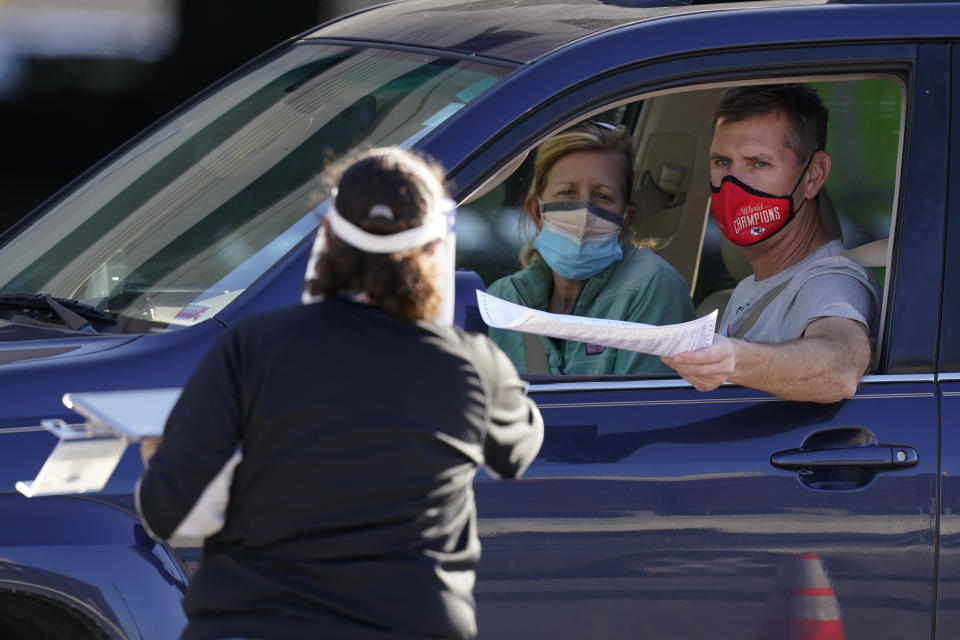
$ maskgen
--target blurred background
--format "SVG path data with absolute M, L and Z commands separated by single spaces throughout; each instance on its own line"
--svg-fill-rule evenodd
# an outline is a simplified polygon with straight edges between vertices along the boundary
M 123 142 L 215 80 L 278 43 L 337 16 L 382 2 L 369 0 L 0 0 L 0 233 Z

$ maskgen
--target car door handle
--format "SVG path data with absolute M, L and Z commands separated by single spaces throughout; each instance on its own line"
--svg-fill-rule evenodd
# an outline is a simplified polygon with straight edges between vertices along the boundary
M 878 444 L 870 446 L 865 446 L 819 449 L 792 449 L 774 453 L 770 460 L 774 466 L 786 469 L 807 469 L 832 467 L 875 468 L 888 469 L 912 466 L 918 463 L 918 453 L 915 448 L 901 445 Z

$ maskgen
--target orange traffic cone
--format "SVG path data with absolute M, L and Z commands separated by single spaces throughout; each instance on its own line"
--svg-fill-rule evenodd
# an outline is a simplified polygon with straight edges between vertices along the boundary
M 766 603 L 763 620 L 755 640 L 846 640 L 838 601 L 827 573 L 819 557 L 811 552 L 786 557 L 781 564 Z

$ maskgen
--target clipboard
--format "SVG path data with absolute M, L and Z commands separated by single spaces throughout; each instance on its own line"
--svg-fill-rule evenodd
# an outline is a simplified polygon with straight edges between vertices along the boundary
M 150 437 L 161 437 L 168 416 L 180 395 L 181 388 L 96 392 L 70 393 L 63 395 L 63 404 L 84 417 L 85 423 L 69 424 L 60 419 L 42 420 L 41 425 L 58 438 L 58 442 L 34 480 L 16 482 L 16 490 L 28 497 L 82 493 L 101 490 L 109 480 L 129 444 Z
M 147 437 L 162 437 L 165 423 L 182 390 L 178 388 L 171 389 L 143 389 L 145 390 L 68 393 L 63 396 L 63 404 L 83 416 L 94 430 L 106 430 L 117 435 L 123 435 L 134 442 Z

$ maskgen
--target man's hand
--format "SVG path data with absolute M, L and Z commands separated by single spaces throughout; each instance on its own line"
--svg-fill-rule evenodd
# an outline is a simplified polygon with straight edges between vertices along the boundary
M 737 358 L 737 342 L 719 334 L 715 334 L 712 346 L 703 349 L 677 354 L 672 357 L 662 356 L 661 360 L 694 386 L 698 391 L 711 391 L 730 379 L 736 370 Z
M 708 391 L 728 382 L 763 391 L 791 400 L 822 402 L 836 402 L 855 395 L 860 380 L 870 363 L 871 351 L 865 328 L 856 321 L 840 317 L 824 317 L 811 322 L 801 339 L 779 344 L 764 344 L 747 342 L 716 335 L 714 343 L 705 349 L 662 358 L 663 362 L 674 369 L 698 390 Z
M 155 438 L 146 438 L 141 441 L 140 446 L 140 451 L 142 463 L 145 470 L 148 468 L 150 460 L 161 443 L 162 439 L 154 437 Z

